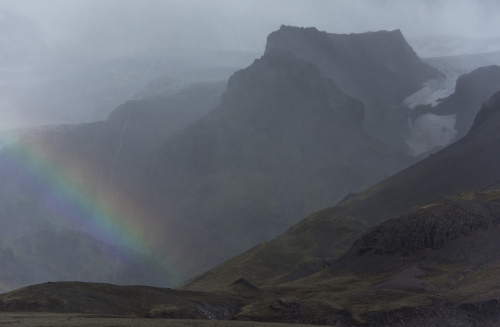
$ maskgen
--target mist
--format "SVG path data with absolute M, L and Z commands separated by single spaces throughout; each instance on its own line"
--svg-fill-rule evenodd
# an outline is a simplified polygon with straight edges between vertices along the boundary
M 281 24 L 299 26 L 313 26 L 332 33 L 357 33 L 369 31 L 401 29 L 405 36 L 445 35 L 475 37 L 500 37 L 500 5 L 497 1 L 483 0 L 396 1 L 392 0 L 370 1 L 327 1 L 279 0 L 275 1 L 251 0 L 228 1 L 216 0 L 207 1 L 155 0 L 146 1 L 128 0 L 123 1 L 113 0 L 63 1 L 1 0 L 1 8 L 27 17 L 38 25 L 49 48 L 59 54 L 70 56 L 120 56 L 128 54 L 147 53 L 154 50 L 178 48 L 260 52 L 264 49 L 266 37 L 271 31 L 278 29 Z

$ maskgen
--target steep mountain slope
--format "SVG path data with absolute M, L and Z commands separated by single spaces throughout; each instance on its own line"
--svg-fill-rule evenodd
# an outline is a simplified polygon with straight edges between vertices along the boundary
M 401 107 L 405 98 L 421 89 L 423 82 L 429 79 L 438 77 L 438 70 L 422 62 L 408 44 L 399 30 L 390 32 L 384 31 L 346 35 L 321 32 L 314 28 L 303 28 L 283 26 L 278 31 L 271 33 L 267 38 L 266 53 L 273 52 L 292 53 L 299 58 L 314 64 L 320 69 L 322 75 L 332 79 L 339 88 L 347 94 L 362 101 L 366 107 L 364 126 L 366 131 L 383 141 L 404 151 L 407 147 L 403 139 L 408 132 L 407 128 L 408 110 Z
M 431 105 L 415 107 L 410 114 L 413 125 L 408 142 L 411 151 L 416 155 L 431 150 L 436 146 L 444 146 L 454 141 L 463 137 L 469 130 L 482 103 L 488 99 L 496 92 L 500 89 L 500 66 L 493 65 L 476 69 L 469 73 L 461 75 L 457 80 L 454 93 L 445 99 L 441 99 L 437 105 L 433 107 Z
M 25 235 L 12 240 L 2 242 L 0 253 L 0 263 L 2 268 L 0 272 L 0 292 L 10 291 L 23 286 L 50 281 L 62 281 L 75 280 L 99 282 L 113 282 L 124 285 L 131 285 L 138 284 L 171 286 L 176 277 L 155 262 L 138 253 L 124 247 L 108 244 L 98 240 L 82 232 L 70 231 L 41 231 Z
M 219 262 L 259 242 L 272 238 L 306 214 L 338 201 L 350 191 L 358 190 L 377 181 L 409 164 L 409 159 L 372 138 L 362 130 L 363 114 L 362 103 L 343 94 L 331 80 L 322 77 L 316 67 L 292 56 L 275 53 L 268 53 L 248 68 L 234 74 L 229 81 L 228 90 L 223 96 L 221 105 L 206 116 L 184 130 L 179 136 L 165 144 L 159 162 L 158 194 L 168 206 L 164 210 L 176 208 L 179 224 L 166 240 L 167 248 L 176 247 L 181 262 L 192 257 L 191 271 L 196 271 Z
M 462 192 L 494 188 L 500 184 L 500 175 L 497 165 L 500 155 L 498 144 L 500 140 L 500 91 L 482 106 L 470 131 L 465 137 L 441 151 L 370 188 L 345 200 L 335 207 L 320 211 L 310 216 L 271 242 L 261 244 L 243 254 L 237 256 L 208 272 L 185 283 L 182 288 L 211 290 L 227 288 L 236 278 L 245 277 L 258 286 L 288 282 L 306 277 L 322 270 L 340 257 L 368 227 L 408 212 L 416 206 L 421 206 L 433 203 L 446 196 L 456 195 Z

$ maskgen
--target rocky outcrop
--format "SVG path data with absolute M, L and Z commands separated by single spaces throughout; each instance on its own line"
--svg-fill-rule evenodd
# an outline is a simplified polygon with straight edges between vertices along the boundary
M 500 202 L 496 200 L 483 203 L 476 201 L 466 201 L 456 199 L 418 209 L 403 217 L 382 223 L 364 235 L 354 243 L 352 248 L 340 259 L 332 265 L 331 270 L 349 270 L 358 273 L 364 273 L 377 274 L 384 271 L 391 271 L 415 263 L 421 263 L 427 260 L 444 260 L 449 263 L 456 262 L 467 262 L 471 265 L 479 265 L 487 262 L 491 264 L 495 262 L 498 255 L 493 249 L 499 232 L 496 228 L 500 221 Z

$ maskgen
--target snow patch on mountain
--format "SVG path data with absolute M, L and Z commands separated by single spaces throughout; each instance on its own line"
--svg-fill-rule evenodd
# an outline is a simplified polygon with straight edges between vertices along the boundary
M 429 151 L 438 146 L 442 147 L 448 145 L 453 140 L 458 131 L 454 128 L 456 123 L 456 115 L 452 115 L 440 116 L 429 113 L 417 118 L 413 124 L 410 134 L 407 140 L 408 146 L 412 155 L 416 156 Z
M 422 89 L 406 98 L 403 102 L 403 105 L 412 109 L 419 105 L 430 105 L 433 107 L 437 105 L 439 100 L 447 97 L 454 93 L 457 79 L 463 74 L 468 73 L 480 67 L 495 65 L 500 65 L 500 52 L 496 52 L 479 54 L 455 56 L 430 58 L 423 59 L 421 60 L 438 69 L 441 73 L 439 78 L 426 81 Z

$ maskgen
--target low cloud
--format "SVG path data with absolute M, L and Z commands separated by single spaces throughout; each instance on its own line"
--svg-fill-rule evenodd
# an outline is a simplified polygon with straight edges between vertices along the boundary
M 261 52 L 264 48 L 266 36 L 282 24 L 302 26 L 314 26 L 321 30 L 337 33 L 361 32 L 385 29 L 401 29 L 406 36 L 418 36 L 434 34 L 479 37 L 500 37 L 500 5 L 497 1 L 459 0 L 387 0 L 331 1 L 309 0 L 239 0 L 235 1 L 219 0 L 194 1 L 184 0 L 94 0 L 78 1 L 56 0 L 0 0 L 1 7 L 27 16 L 40 24 L 44 31 L 47 43 L 62 52 L 70 53 L 81 52 L 97 56 L 141 52 L 159 48 L 179 48 L 212 49 Z

